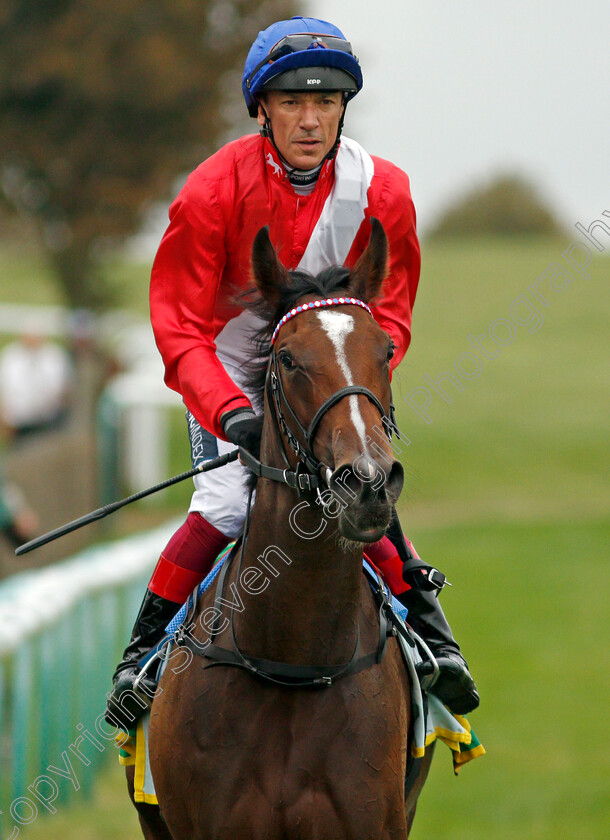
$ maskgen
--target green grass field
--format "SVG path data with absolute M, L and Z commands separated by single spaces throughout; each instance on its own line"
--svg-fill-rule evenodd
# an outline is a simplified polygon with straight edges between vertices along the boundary
M 424 558 L 441 567 L 453 584 L 442 596 L 445 609 L 479 684 L 483 705 L 470 719 L 488 753 L 453 777 L 448 749 L 440 746 L 411 836 L 439 840 L 560 840 L 601 840 L 607 836 L 609 759 L 605 739 L 608 661 L 607 636 L 609 502 L 607 452 L 608 398 L 603 386 L 608 344 L 604 301 L 610 267 L 608 256 L 595 256 L 588 280 L 577 273 L 563 291 L 552 291 L 545 279 L 547 305 L 528 315 L 524 301 L 535 302 L 529 287 L 554 263 L 568 268 L 562 253 L 568 242 L 525 240 L 477 240 L 424 245 L 424 271 L 415 313 L 413 345 L 393 384 L 399 424 L 412 443 L 402 448 L 408 476 L 401 506 L 403 524 Z M 136 819 L 126 800 L 121 770 L 112 764 L 98 785 L 94 798 L 24 829 L 20 836 L 29 839 L 126 840 L 139 836 Z M 462 354 L 473 351 L 467 336 L 483 336 L 488 355 L 479 364 Z M 431 386 L 447 371 L 463 389 L 444 380 L 448 403 Z M 428 393 L 427 422 L 412 406 L 422 404 Z M 490 327 L 506 344 L 497 346 L 489 336 Z
M 425 269 L 415 315 L 413 346 L 401 368 L 396 395 L 400 426 L 412 441 L 406 452 L 409 476 L 402 517 L 422 555 L 445 570 L 454 586 L 443 594 L 443 603 L 479 684 L 483 705 L 470 719 L 489 753 L 451 779 L 448 759 L 440 751 L 422 799 L 413 837 L 522 839 L 607 837 L 607 788 L 610 766 L 601 723 L 607 703 L 607 630 L 609 509 L 607 446 L 607 328 L 604 309 L 610 261 L 601 257 L 590 266 L 591 280 L 577 275 L 563 291 L 546 293 L 547 306 L 537 303 L 542 325 L 536 316 L 526 326 L 510 319 L 511 304 L 519 297 L 536 302 L 529 288 L 552 263 L 567 266 L 558 242 L 467 241 L 436 245 L 424 252 Z M 467 337 L 484 335 L 487 354 L 477 378 L 468 380 L 456 372 L 456 358 L 472 350 Z M 489 337 L 489 329 L 499 318 L 512 321 L 515 331 L 512 343 L 499 347 Z M 451 372 L 463 389 L 444 381 L 449 404 L 429 386 L 445 372 Z M 429 391 L 428 424 L 411 406 L 424 404 L 418 386 Z M 523 303 L 516 308 L 518 321 L 530 321 Z M 463 360 L 461 369 L 471 373 L 477 369 Z

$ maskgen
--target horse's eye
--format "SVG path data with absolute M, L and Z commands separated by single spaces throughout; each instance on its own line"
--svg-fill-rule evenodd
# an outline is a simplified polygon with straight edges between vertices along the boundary
M 389 362 L 393 357 L 395 352 L 395 347 L 393 343 L 391 343 L 388 348 L 386 360 Z
M 296 366 L 292 357 L 288 351 L 283 350 L 278 353 L 278 358 L 281 364 L 285 370 L 293 370 Z

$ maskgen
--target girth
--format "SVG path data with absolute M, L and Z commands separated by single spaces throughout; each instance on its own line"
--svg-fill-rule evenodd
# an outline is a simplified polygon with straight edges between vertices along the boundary
M 220 617 L 216 621 L 208 642 L 201 642 L 193 638 L 190 632 L 197 606 L 197 593 L 194 593 L 193 602 L 182 625 L 176 630 L 175 641 L 178 646 L 185 647 L 194 654 L 211 661 L 204 667 L 224 666 L 240 668 L 265 681 L 288 688 L 329 687 L 342 678 L 359 673 L 381 662 L 385 653 L 387 638 L 399 632 L 405 636 L 403 627 L 394 621 L 394 616 L 389 603 L 387 590 L 379 576 L 365 568 L 364 572 L 368 579 L 378 608 L 379 626 L 378 642 L 375 651 L 362 654 L 359 627 L 352 656 L 347 662 L 335 665 L 314 666 L 285 663 L 246 655 L 240 650 L 236 640 L 232 615 L 230 626 L 232 648 L 225 648 L 215 642 L 220 628 Z M 233 561 L 239 546 L 238 542 L 225 562 L 217 580 L 215 600 L 217 616 L 221 615 L 220 606 L 227 572 Z

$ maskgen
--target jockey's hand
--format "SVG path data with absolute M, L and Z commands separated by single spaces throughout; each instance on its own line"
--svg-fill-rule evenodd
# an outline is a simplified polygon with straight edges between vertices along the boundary
M 245 449 L 258 459 L 260 455 L 260 451 L 263 417 L 256 415 L 252 409 L 244 408 L 222 414 L 221 423 L 226 437 L 233 443 Z

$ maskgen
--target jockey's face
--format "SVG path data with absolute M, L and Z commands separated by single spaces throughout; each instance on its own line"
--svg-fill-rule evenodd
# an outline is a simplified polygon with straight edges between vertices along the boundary
M 262 99 L 263 105 L 271 123 L 275 145 L 288 164 L 298 169 L 309 170 L 319 165 L 335 143 L 340 119 L 343 109 L 343 96 L 341 91 L 327 92 L 305 92 L 267 91 Z M 265 114 L 259 104 L 258 125 L 265 126 Z

